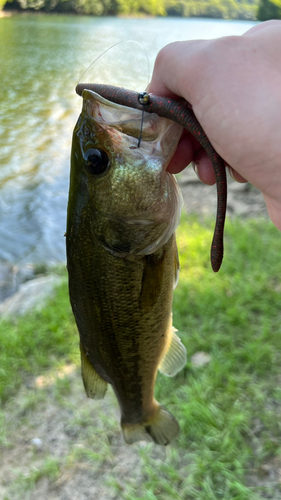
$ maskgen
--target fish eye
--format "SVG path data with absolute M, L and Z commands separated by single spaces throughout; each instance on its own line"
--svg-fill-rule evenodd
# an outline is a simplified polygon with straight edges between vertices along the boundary
M 96 175 L 105 172 L 109 163 L 108 155 L 102 150 L 98 149 L 94 149 L 93 148 L 89 149 L 85 152 L 83 154 L 84 159 L 86 160 L 86 164 L 90 172 L 91 173 Z

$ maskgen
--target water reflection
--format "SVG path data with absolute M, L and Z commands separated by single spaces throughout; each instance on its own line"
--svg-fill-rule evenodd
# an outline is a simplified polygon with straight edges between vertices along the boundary
M 70 147 L 72 131 L 81 108 L 81 99 L 74 92 L 75 85 L 86 68 L 108 47 L 122 40 L 133 39 L 142 43 L 147 51 L 151 69 L 158 50 L 166 44 L 174 40 L 194 38 L 207 38 L 232 34 L 241 34 L 254 23 L 179 19 L 135 19 L 99 18 L 68 16 L 50 16 L 37 14 L 17 16 L 0 19 L 1 73 L 0 100 L 0 147 L 1 151 L 0 180 L 1 197 L 0 202 L 0 258 L 14 262 L 52 262 L 65 259 L 64 238 L 68 184 Z M 89 80 L 109 83 L 142 90 L 147 81 L 146 62 L 138 63 L 135 43 L 129 49 L 127 45 L 123 55 L 113 51 L 91 68 L 87 76 Z

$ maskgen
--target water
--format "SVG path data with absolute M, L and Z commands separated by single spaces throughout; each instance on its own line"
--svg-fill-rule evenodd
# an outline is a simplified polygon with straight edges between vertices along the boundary
M 56 262 L 65 260 L 65 243 L 63 235 L 65 231 L 68 188 L 69 164 L 72 131 L 81 108 L 81 98 L 76 95 L 74 89 L 84 71 L 107 48 L 123 40 L 134 40 L 140 42 L 147 52 L 151 72 L 157 52 L 167 43 L 177 40 L 205 38 L 242 34 L 254 24 L 250 22 L 197 19 L 162 18 L 154 19 L 129 19 L 68 16 L 51 16 L 38 14 L 16 16 L 0 19 L 0 66 L 1 70 L 0 97 L 0 260 L 7 260 L 13 263 L 36 262 Z M 140 91 L 145 88 L 149 79 L 145 51 L 134 43 L 124 43 L 108 52 L 93 65 L 82 80 L 120 85 Z

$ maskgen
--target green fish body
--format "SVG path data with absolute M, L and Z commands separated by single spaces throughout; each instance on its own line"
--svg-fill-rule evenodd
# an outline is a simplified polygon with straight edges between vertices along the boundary
M 158 369 L 171 377 L 186 364 L 186 352 L 172 325 L 172 310 L 173 290 L 176 284 L 179 267 L 175 235 L 175 228 L 179 222 L 182 200 L 175 178 L 165 170 L 174 152 L 181 133 L 181 128 L 169 120 L 145 113 L 141 143 L 138 148 L 138 140 L 140 132 L 141 112 L 108 102 L 93 92 L 85 90 L 83 94 L 83 109 L 74 130 L 72 147 L 67 229 L 66 235 L 70 301 L 79 331 L 83 382 L 88 396 L 94 398 L 102 398 L 106 392 L 107 384 L 111 384 L 118 400 L 121 412 L 121 424 L 125 440 L 129 443 L 144 439 L 167 445 L 179 432 L 177 419 L 154 399 L 154 387 Z

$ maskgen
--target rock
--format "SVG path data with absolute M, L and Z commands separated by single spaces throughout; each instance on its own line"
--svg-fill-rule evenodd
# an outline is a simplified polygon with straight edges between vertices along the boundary
M 41 439 L 39 438 L 35 438 L 31 439 L 31 442 L 32 446 L 38 450 L 41 450 L 43 446 L 43 443 Z
M 17 268 L 11 264 L 7 262 L 0 262 L 0 302 L 1 302 L 16 292 L 18 288 L 18 282 L 16 276 Z
M 17 292 L 0 304 L 0 315 L 5 316 L 3 317 L 18 315 L 22 315 L 32 310 L 39 310 L 43 308 L 48 298 L 52 295 L 54 288 L 61 283 L 61 277 L 51 273 L 50 275 L 38 278 L 28 281 L 20 286 Z
M 204 352 L 201 351 L 196 353 L 191 357 L 191 362 L 192 366 L 197 367 L 195 368 L 201 367 L 209 363 L 211 359 L 211 356 L 208 354 Z
M 31 280 L 35 278 L 34 265 L 32 264 L 26 264 L 18 268 L 16 277 L 19 285 L 27 281 Z
M 18 291 L 20 284 L 21 284 L 29 280 L 34 279 L 35 275 L 34 270 L 34 266 L 31 264 L 26 264 L 20 267 L 17 266 L 5 261 L 0 262 L 0 303 Z

